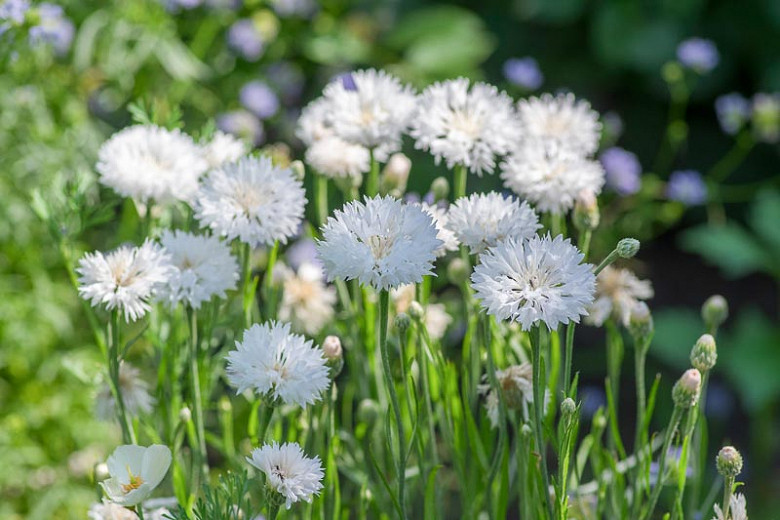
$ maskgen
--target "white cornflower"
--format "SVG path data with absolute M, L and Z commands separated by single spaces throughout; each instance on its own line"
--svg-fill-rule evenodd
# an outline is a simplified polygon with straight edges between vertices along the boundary
M 542 238 L 535 236 L 526 241 L 507 240 L 488 250 L 480 256 L 480 261 L 471 277 L 476 296 L 487 313 L 501 319 L 506 319 L 519 322 L 524 331 L 542 322 L 550 329 L 573 321 L 578 323 L 581 315 L 587 315 L 586 307 L 592 303 L 595 289 L 595 279 L 591 265 L 581 263 L 584 255 L 566 239 L 560 235 L 552 239 L 548 236 Z
M 104 499 L 102 502 L 93 504 L 87 512 L 87 518 L 90 520 L 137 520 L 139 518 L 135 512 L 122 506 L 108 501 Z
M 284 243 L 295 234 L 303 217 L 306 200 L 303 186 L 290 169 L 275 167 L 269 157 L 246 157 L 208 172 L 196 197 L 195 214 L 201 225 L 230 240 L 237 238 L 253 247 L 263 244 L 271 245 L 277 240 Z
M 447 227 L 449 220 L 449 215 L 447 209 L 437 204 L 432 205 L 423 202 L 418 205 L 433 219 L 437 232 L 437 238 L 442 241 L 442 245 L 436 250 L 436 256 L 439 257 L 445 256 L 449 251 L 458 251 L 459 243 L 455 233 Z
M 95 252 L 85 254 L 76 270 L 79 276 L 79 295 L 94 306 L 104 304 L 108 311 L 116 309 L 124 314 L 126 321 L 134 321 L 146 314 L 150 307 L 149 302 L 160 288 L 167 282 L 173 271 L 168 253 L 159 245 L 147 239 L 141 247 L 122 246 L 109 253 Z
M 586 323 L 600 327 L 610 315 L 615 316 L 624 326 L 628 326 L 631 312 L 637 302 L 641 300 L 646 300 L 653 297 L 653 289 L 650 280 L 640 280 L 630 270 L 608 266 L 601 271 L 596 279 L 596 291 L 595 300 L 588 310 L 588 315 L 585 320 Z
M 330 121 L 335 134 L 345 140 L 369 148 L 384 147 L 388 153 L 400 149 L 401 137 L 408 127 L 417 107 L 417 99 L 411 88 L 402 84 L 397 78 L 381 70 L 367 69 L 351 73 L 351 81 L 334 80 L 325 87 L 323 96 L 330 104 Z
M 512 238 L 519 241 L 535 236 L 536 230 L 540 228 L 538 217 L 531 207 L 524 200 L 521 204 L 515 197 L 506 197 L 496 192 L 490 192 L 486 194 L 473 194 L 466 198 L 459 198 L 449 210 L 447 226 L 456 236 L 461 243 L 469 247 L 471 254 L 479 254 L 487 248 L 494 246 L 505 239 Z
M 541 212 L 564 213 L 573 207 L 580 193 L 589 192 L 598 195 L 603 187 L 605 176 L 603 168 L 599 162 L 586 159 L 577 153 L 563 147 L 555 141 L 534 139 L 523 142 L 502 164 L 501 176 L 504 181 L 504 185 L 529 201 Z
M 469 80 L 464 77 L 430 85 L 420 96 L 418 113 L 413 122 L 410 135 L 416 139 L 415 147 L 428 151 L 434 156 L 437 165 L 443 158 L 449 169 L 458 164 L 481 176 L 483 172 L 492 173 L 498 158 L 509 152 L 511 146 L 519 140 L 521 132 L 511 98 L 493 86 L 485 83 L 474 83 L 469 90 Z
M 314 346 L 312 341 L 290 332 L 290 324 L 270 322 L 261 325 L 256 324 L 244 331 L 243 342 L 236 341 L 236 349 L 228 353 L 227 377 L 231 385 L 237 388 L 237 394 L 251 388 L 261 396 L 267 394 L 279 399 L 285 404 L 296 404 L 303 407 L 319 400 L 323 391 L 327 389 L 330 383 L 326 361 L 320 348 Z
M 202 145 L 202 149 L 204 157 L 208 163 L 210 168 L 217 168 L 226 163 L 234 162 L 245 155 L 248 151 L 245 142 L 230 134 L 218 130 L 214 132 L 211 140 Z
M 386 290 L 403 284 L 420 282 L 424 275 L 433 274 L 433 263 L 436 257 L 436 251 L 443 243 L 437 237 L 437 231 L 432 218 L 419 207 L 405 204 L 393 197 L 378 197 L 366 198 L 364 203 L 354 201 L 347 204 L 340 210 L 336 210 L 322 229 L 323 240 L 317 243 L 318 254 L 324 265 L 329 281 L 339 278 L 348 280 L 357 278 L 362 285 L 370 285 L 378 290 Z
M 117 504 L 128 507 L 137 505 L 144 501 L 159 484 L 166 475 L 172 459 L 170 449 L 163 445 L 154 445 L 147 447 L 135 445 L 124 445 L 117 447 L 107 462 L 110 477 L 100 483 L 104 490 L 109 500 Z
M 548 94 L 519 101 L 517 109 L 524 137 L 537 138 L 556 141 L 562 146 L 581 155 L 589 155 L 594 153 L 598 147 L 601 131 L 601 124 L 599 120 L 599 114 L 593 110 L 588 102 L 584 100 L 577 100 L 573 94 L 569 93 L 555 96 Z
M 328 136 L 313 142 L 307 149 L 305 153 L 306 163 L 319 173 L 330 178 L 343 178 L 347 177 L 358 178 L 370 169 L 370 157 L 368 149 L 360 145 L 350 143 L 336 136 Z
M 735 493 L 730 497 L 729 508 L 729 517 L 725 518 L 724 514 L 719 504 L 715 504 L 714 507 L 715 515 L 712 520 L 748 520 L 746 499 L 744 495 L 740 493 Z
M 303 500 L 311 503 L 313 495 L 318 495 L 323 486 L 321 482 L 324 476 L 321 461 L 318 456 L 308 458 L 297 443 L 287 443 L 280 445 L 275 442 L 253 450 L 251 458 L 247 457 L 248 462 L 265 473 L 269 487 L 284 496 L 287 510 L 293 503 Z
M 140 370 L 123 360 L 119 368 L 119 384 L 125 409 L 129 416 L 134 417 L 151 412 L 156 400 L 149 394 L 149 386 L 141 377 Z M 110 387 L 107 382 L 100 388 L 96 398 L 96 416 L 103 420 L 112 420 L 116 418 L 115 411 L 116 403 Z
M 302 110 L 297 123 L 295 134 L 306 146 L 310 146 L 316 142 L 325 138 L 335 136 L 330 119 L 330 115 L 334 110 L 331 101 L 325 98 L 320 97 L 311 102 Z
M 195 309 L 199 309 L 202 303 L 208 301 L 215 296 L 225 299 L 227 290 L 235 289 L 238 277 L 238 264 L 227 245 L 216 237 L 193 234 L 178 230 L 174 231 L 165 230 L 160 239 L 165 249 L 171 256 L 171 260 L 175 269 L 167 284 L 160 289 L 159 299 L 167 302 L 171 307 L 182 301 Z
M 173 200 L 190 201 L 197 190 L 199 177 L 207 170 L 208 164 L 199 146 L 187 135 L 177 130 L 169 130 L 152 125 L 134 125 L 126 128 L 116 133 L 102 145 L 98 153 L 97 169 L 101 183 L 110 187 L 122 196 L 131 197 L 143 202 L 167 202 Z
M 320 332 L 332 319 L 334 315 L 334 306 L 336 302 L 336 293 L 334 288 L 325 284 L 321 266 L 308 262 L 304 262 L 295 270 L 279 264 L 274 274 L 282 278 L 283 294 L 279 312 L 279 320 L 291 323 L 293 329 L 310 335 L 314 335 Z

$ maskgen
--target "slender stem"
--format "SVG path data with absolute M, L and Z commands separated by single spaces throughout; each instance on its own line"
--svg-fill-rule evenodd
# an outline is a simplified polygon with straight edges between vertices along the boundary
M 144 520 L 143 506 L 142 504 L 138 504 L 135 508 L 136 512 L 137 515 L 139 520 Z
M 621 367 L 623 359 L 623 339 L 620 331 L 611 317 L 605 322 L 606 330 L 606 337 L 607 343 L 606 348 L 608 377 L 611 393 L 614 399 L 614 404 L 615 420 L 617 423 L 617 411 L 619 407 L 618 399 L 620 386 L 620 381 Z M 608 439 L 611 447 L 614 447 L 615 437 L 610 428 L 610 433 Z
M 252 266 L 251 245 L 242 242 L 242 258 L 243 276 L 242 301 L 244 316 L 244 324 L 246 328 L 249 328 L 252 322 L 252 313 L 255 297 L 256 281 L 252 276 Z
M 746 130 L 738 135 L 733 146 L 722 159 L 715 164 L 706 176 L 707 177 L 718 183 L 724 181 L 740 164 L 756 143 L 750 131 Z
M 398 484 L 398 501 L 400 505 L 400 516 L 403 520 L 406 516 L 404 503 L 405 469 L 406 460 L 405 451 L 406 444 L 404 426 L 402 419 L 400 406 L 392 375 L 387 343 L 387 337 L 389 306 L 389 292 L 381 289 L 380 293 L 379 310 L 379 339 L 383 370 L 396 422 L 398 451 L 396 465 Z
M 533 382 L 532 380 L 534 403 L 534 421 L 537 450 L 539 453 L 544 487 L 543 492 L 549 519 L 554 519 L 554 512 L 549 490 L 549 476 L 546 457 L 546 447 L 543 434 L 543 425 L 544 417 L 543 413 L 544 391 L 546 384 L 541 369 L 541 331 L 540 326 L 534 326 L 530 333 L 532 347 L 533 369 Z
M 316 212 L 318 217 L 318 221 L 321 227 L 326 223 L 328 215 L 328 179 L 324 175 L 318 174 L 315 177 L 315 190 Z
M 722 506 L 721 508 L 723 512 L 723 518 L 728 520 L 729 516 L 730 504 L 731 496 L 733 491 L 734 477 L 725 477 L 724 488 L 724 492 Z
M 637 407 L 636 420 L 636 427 L 634 445 L 634 456 L 638 462 L 640 459 L 640 454 L 643 450 L 647 442 L 647 435 L 645 422 L 646 404 L 646 394 L 645 371 L 646 354 L 650 341 L 647 337 L 635 342 L 635 374 Z M 639 512 L 638 507 L 640 499 L 640 493 L 642 465 L 637 464 L 633 488 L 634 512 Z
M 267 265 L 263 280 L 263 296 L 265 301 L 266 313 L 266 319 L 271 320 L 276 318 L 276 288 L 274 284 L 273 275 L 274 268 L 278 257 L 279 247 L 279 241 L 276 240 L 269 253 Z
M 661 492 L 663 488 L 663 481 L 665 474 L 669 448 L 682 416 L 683 411 L 679 406 L 675 405 L 669 425 L 665 433 L 664 442 L 662 446 L 659 458 L 659 463 L 657 477 L 649 502 L 648 507 L 642 518 L 647 519 L 651 518 Z
M 370 157 L 370 170 L 366 185 L 366 195 L 369 197 L 375 197 L 379 192 L 379 164 L 376 159 L 374 149 L 369 149 Z
M 120 425 L 124 444 L 136 444 L 135 433 L 126 411 L 120 380 L 121 354 L 121 332 L 120 328 L 121 322 L 121 314 L 117 309 L 111 312 L 111 320 L 109 324 L 108 366 L 110 386 L 115 400 L 117 419 Z
M 189 316 L 190 334 L 190 370 L 192 397 L 194 408 L 194 420 L 197 434 L 198 450 L 198 456 L 197 458 L 200 462 L 201 482 L 205 482 L 209 471 L 205 433 L 202 393 L 199 372 L 199 344 L 198 335 L 197 312 L 188 306 L 187 311 Z
M 597 275 L 604 269 L 615 261 L 619 256 L 617 250 L 618 249 L 614 249 L 594 270 L 594 274 Z
M 591 239 L 592 237 L 592 232 L 589 228 L 580 233 L 578 245 L 580 250 L 584 256 L 583 261 L 586 261 L 588 257 Z
M 575 322 L 569 322 L 566 329 L 565 348 L 564 371 L 564 398 L 569 396 L 569 392 L 571 383 L 572 359 L 573 355 L 573 347 L 575 327 Z
M 273 500 L 270 504 L 269 502 L 268 511 L 268 520 L 275 520 L 277 517 L 280 507 L 281 504 L 279 504 L 274 501 Z
M 484 341 L 484 345 L 487 355 L 487 368 L 488 378 L 493 391 L 498 398 L 499 435 L 495 453 L 491 464 L 486 485 L 486 492 L 489 504 L 492 497 L 492 485 L 500 468 L 503 457 L 506 440 L 506 405 L 503 393 L 497 378 L 492 346 L 490 316 L 483 313 L 481 321 L 483 326 Z
M 264 444 L 267 431 L 272 419 L 275 408 L 275 402 L 269 399 L 266 403 L 260 403 L 261 408 L 258 421 L 259 422 L 258 435 L 258 441 L 260 445 Z
M 453 189 L 454 196 L 454 200 L 458 200 L 458 199 L 466 196 L 467 186 L 467 177 L 468 169 L 463 165 L 457 164 L 454 169 L 454 191 Z

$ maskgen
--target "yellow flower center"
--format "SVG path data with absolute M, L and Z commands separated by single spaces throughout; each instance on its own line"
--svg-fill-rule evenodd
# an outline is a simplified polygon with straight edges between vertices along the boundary
M 140 487 L 144 482 L 143 478 L 139 475 L 137 476 L 132 474 L 132 473 L 128 465 L 127 470 L 129 477 L 129 484 L 122 484 L 122 489 L 123 493 L 127 494 L 136 489 Z

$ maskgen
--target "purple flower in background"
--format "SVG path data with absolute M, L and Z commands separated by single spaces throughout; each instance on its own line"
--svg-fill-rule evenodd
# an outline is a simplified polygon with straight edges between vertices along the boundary
M 274 85 L 285 103 L 294 103 L 299 99 L 303 92 L 305 78 L 300 68 L 293 63 L 282 61 L 270 65 L 266 70 L 266 75 L 270 83 Z
M 293 243 L 286 251 L 287 261 L 291 268 L 297 271 L 300 266 L 305 263 L 310 263 L 322 267 L 323 265 L 317 254 L 315 242 L 311 238 L 304 237 Z
M 169 10 L 174 12 L 180 10 L 180 9 L 189 10 L 193 9 L 199 6 L 203 3 L 203 0 L 164 0 L 165 7 Z
M 0 35 L 12 24 L 22 24 L 24 21 L 26 13 L 30 8 L 30 2 L 27 0 L 8 0 L 1 5 L 0 6 L 0 23 Z
M 544 78 L 536 60 L 531 57 L 525 57 L 523 58 L 512 58 L 507 60 L 503 66 L 503 73 L 506 79 L 514 85 L 530 90 L 536 90 L 542 85 Z
M 678 467 L 680 459 L 682 455 L 682 448 L 671 446 L 667 452 L 667 457 L 666 468 L 674 470 Z M 649 478 L 651 485 L 654 485 L 658 482 L 659 466 L 658 462 L 653 461 L 650 465 Z M 685 471 L 687 477 L 693 477 L 693 468 L 690 466 L 691 462 L 691 458 L 689 457 L 689 463 Z
M 703 204 L 707 199 L 707 188 L 701 175 L 698 171 L 692 170 L 680 170 L 672 172 L 668 181 L 666 188 L 666 195 L 669 199 L 678 201 L 689 206 Z
M 408 193 L 404 194 L 403 200 L 408 204 L 416 204 L 420 203 L 422 199 L 421 198 L 419 194 L 415 192 L 406 192 Z
M 340 80 L 345 90 L 350 91 L 357 91 L 357 86 L 354 80 L 354 78 L 351 72 L 348 72 L 337 75 L 333 80 Z
M 275 92 L 265 83 L 257 79 L 246 84 L 241 88 L 239 96 L 241 104 L 261 119 L 266 119 L 271 117 L 277 113 L 279 109 L 279 100 Z
M 312 0 L 271 0 L 271 5 L 275 12 L 281 17 L 290 17 L 295 16 L 303 18 L 307 18 L 314 14 L 317 9 L 317 3 Z
M 582 418 L 589 419 L 593 417 L 600 407 L 606 406 L 606 396 L 605 392 L 601 387 L 595 386 L 585 386 L 580 390 L 579 395 L 582 401 L 581 410 Z
M 731 93 L 717 98 L 715 104 L 716 114 L 721 127 L 725 133 L 732 135 L 736 134 L 744 125 L 750 117 L 751 109 L 749 101 L 738 93 Z
M 44 43 L 51 44 L 57 54 L 62 55 L 66 53 L 69 49 L 75 34 L 75 28 L 73 24 L 64 14 L 62 7 L 52 4 L 46 3 L 42 3 L 37 6 L 39 21 L 38 25 L 31 27 L 29 33 L 30 42 L 34 44 Z
M 640 178 L 642 170 L 640 162 L 635 154 L 619 147 L 611 147 L 604 151 L 600 156 L 600 160 L 605 170 L 607 185 L 621 195 L 630 195 L 638 192 L 641 186 L 641 182 Z
M 260 58 L 264 50 L 264 44 L 261 33 L 250 19 L 239 19 L 229 28 L 227 37 L 229 46 L 239 53 L 242 57 L 249 61 L 255 61 Z
M 220 114 L 217 118 L 216 123 L 218 128 L 223 131 L 237 136 L 249 139 L 256 145 L 262 143 L 264 139 L 264 130 L 261 121 L 253 114 L 245 110 L 239 110 Z
M 708 72 L 717 66 L 720 58 L 718 50 L 714 43 L 710 40 L 695 37 L 682 41 L 677 48 L 677 59 L 684 65 L 700 73 L 704 73 Z
M 705 408 L 704 409 L 708 417 L 712 417 L 722 420 L 728 419 L 734 411 L 735 405 L 735 397 L 726 386 L 713 380 L 709 384 L 707 388 Z

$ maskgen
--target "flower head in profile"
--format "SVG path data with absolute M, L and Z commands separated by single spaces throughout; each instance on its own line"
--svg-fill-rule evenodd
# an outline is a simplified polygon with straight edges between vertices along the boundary
M 487 248 L 494 246 L 505 239 L 512 238 L 519 241 L 532 237 L 540 227 L 538 217 L 531 207 L 524 200 L 521 204 L 515 197 L 506 197 L 496 192 L 490 192 L 486 194 L 473 194 L 466 198 L 458 199 L 449 210 L 447 226 L 456 236 L 461 243 L 469 247 L 472 254 L 479 254 Z
M 334 315 L 334 306 L 336 302 L 336 293 L 334 288 L 325 284 L 323 273 L 320 265 L 309 262 L 304 262 L 294 269 L 281 265 L 274 272 L 282 279 L 283 294 L 279 312 L 279 320 L 291 323 L 292 329 L 301 332 L 311 335 L 319 333 L 332 319 Z
M 159 290 L 169 279 L 173 271 L 169 254 L 159 245 L 147 239 L 141 247 L 122 246 L 109 253 L 95 252 L 86 254 L 80 261 L 76 271 L 79 276 L 79 294 L 93 306 L 104 305 L 108 311 L 116 309 L 124 314 L 126 321 L 134 321 L 145 315 L 150 308 L 150 302 Z
M 421 282 L 423 276 L 431 274 L 437 251 L 443 242 L 437 238 L 437 230 L 431 217 L 418 206 L 404 204 L 396 198 L 379 196 L 372 198 L 366 197 L 364 202 L 354 201 L 346 204 L 341 210 L 337 210 L 323 227 L 322 232 L 323 239 L 317 245 L 319 258 L 323 263 L 329 281 L 336 279 L 358 279 L 361 284 L 371 286 L 378 290 L 385 290 L 405 284 Z
M 573 321 L 578 323 L 581 316 L 587 314 L 586 308 L 593 302 L 595 287 L 595 278 L 590 264 L 582 264 L 583 254 L 566 239 L 559 235 L 553 239 L 548 236 L 542 238 L 537 236 L 525 241 L 517 241 L 511 238 L 488 250 L 480 256 L 480 262 L 475 268 L 471 278 L 476 297 L 487 313 L 501 319 L 517 321 L 525 331 L 543 322 L 550 330 Z
M 227 163 L 234 162 L 247 154 L 247 146 L 243 141 L 229 134 L 217 129 L 208 142 L 201 144 L 202 152 L 210 168 L 217 168 Z
M 730 498 L 728 519 L 725 515 L 719 504 L 714 504 L 714 509 L 715 515 L 712 520 L 748 520 L 746 499 L 744 495 L 740 493 L 735 493 Z
M 601 271 L 596 279 L 596 296 L 595 300 L 588 310 L 589 314 L 585 320 L 590 325 L 601 326 L 610 316 L 614 316 L 620 323 L 627 327 L 632 310 L 637 302 L 646 300 L 653 297 L 653 289 L 649 280 L 641 280 L 630 270 L 608 266 Z
M 209 172 L 205 177 L 196 198 L 195 214 L 201 225 L 230 240 L 237 238 L 253 247 L 263 244 L 271 245 L 277 240 L 284 243 L 295 234 L 303 217 L 306 200 L 303 186 L 290 169 L 275 167 L 269 157 L 246 157 Z
M 117 504 L 128 507 L 134 506 L 144 501 L 165 477 L 172 459 L 171 452 L 167 446 L 161 445 L 153 445 L 146 447 L 135 445 L 123 445 L 116 448 L 108 460 L 107 464 L 110 477 L 100 483 L 109 500 Z
M 436 256 L 441 257 L 447 254 L 447 252 L 458 250 L 459 244 L 456 234 L 448 227 L 449 217 L 448 210 L 440 205 L 422 202 L 418 205 L 433 219 L 437 232 L 437 238 L 442 241 L 442 245 L 436 250 Z
M 560 146 L 573 151 L 581 155 L 589 155 L 594 153 L 598 147 L 601 133 L 601 124 L 599 120 L 599 114 L 593 110 L 588 102 L 583 100 L 577 100 L 572 93 L 555 95 L 545 94 L 540 97 L 533 97 L 519 102 L 517 107 L 524 137 L 557 141 Z
M 416 96 L 410 87 L 404 85 L 395 77 L 381 70 L 367 69 L 350 73 L 351 82 L 347 82 L 340 79 L 331 82 L 325 87 L 323 95 L 329 104 L 330 121 L 336 135 L 349 142 L 370 148 L 385 147 L 388 152 L 397 150 L 400 146 L 401 137 L 408 127 L 417 107 Z
M 187 135 L 177 130 L 169 130 L 153 125 L 134 125 L 126 128 L 116 133 L 102 145 L 98 153 L 97 169 L 101 183 L 111 188 L 120 195 L 143 201 L 168 202 L 173 200 L 190 201 L 198 187 L 198 180 L 208 167 L 208 163 L 204 157 L 200 147 Z
M 197 235 L 178 230 L 173 231 L 165 230 L 160 239 L 165 249 L 171 256 L 171 262 L 175 268 L 167 283 L 160 291 L 159 298 L 172 306 L 182 301 L 195 309 L 199 309 L 202 303 L 207 302 L 214 296 L 225 299 L 227 290 L 235 289 L 238 278 L 238 264 L 227 245 L 215 237 L 204 235 Z
M 587 159 L 556 141 L 537 139 L 531 139 L 526 141 L 514 151 L 502 165 L 501 175 L 505 186 L 532 203 L 538 211 L 560 214 L 569 211 L 574 205 L 580 192 L 588 192 L 598 195 L 601 191 L 605 180 L 603 167 L 597 162 Z
M 479 176 L 484 172 L 492 173 L 498 159 L 509 152 L 511 145 L 519 139 L 520 130 L 511 98 L 493 86 L 485 83 L 471 83 L 465 77 L 434 84 L 421 93 L 418 112 L 413 122 L 410 134 L 416 139 L 416 148 L 430 151 L 438 164 L 443 158 L 449 169 L 458 164 L 464 166 Z
M 280 445 L 276 442 L 255 449 L 247 460 L 252 465 L 265 473 L 269 487 L 282 495 L 285 499 L 285 505 L 288 510 L 293 503 L 303 500 L 311 503 L 313 495 L 318 495 L 323 486 L 321 482 L 324 476 L 321 462 L 318 456 L 308 458 L 297 443 L 285 443 Z
M 289 323 L 268 322 L 264 324 L 255 324 L 245 331 L 241 342 L 236 341 L 236 349 L 228 353 L 227 375 L 229 383 L 240 393 L 248 389 L 252 389 L 261 396 L 268 394 L 272 398 L 279 399 L 285 404 L 296 404 L 302 407 L 317 402 L 330 383 L 326 361 L 320 348 L 314 346 L 312 341 L 291 333 Z
M 130 417 L 134 417 L 151 412 L 156 400 L 150 394 L 148 384 L 143 380 L 139 369 L 122 360 L 119 367 L 119 386 L 121 390 L 125 410 Z M 110 387 L 107 382 L 100 388 L 96 397 L 96 415 L 103 420 L 112 420 L 116 418 L 116 402 Z

